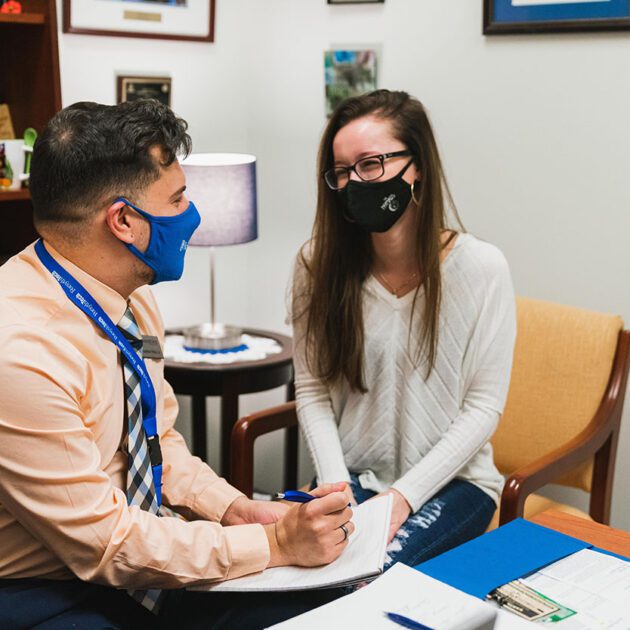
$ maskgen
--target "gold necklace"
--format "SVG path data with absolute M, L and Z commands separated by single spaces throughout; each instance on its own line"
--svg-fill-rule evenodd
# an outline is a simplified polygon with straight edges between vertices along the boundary
M 374 272 L 376 276 L 390 293 L 399 299 L 401 290 L 409 286 L 417 280 L 418 274 L 417 272 L 412 273 L 405 282 L 397 287 L 393 287 L 379 272 Z

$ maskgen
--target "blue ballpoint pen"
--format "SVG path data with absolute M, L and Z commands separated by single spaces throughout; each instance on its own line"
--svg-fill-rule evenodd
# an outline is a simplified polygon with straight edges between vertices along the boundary
M 432 630 L 431 628 L 421 623 L 409 618 L 399 614 L 391 612 L 385 612 L 386 617 L 400 626 L 414 630 Z
M 300 491 L 286 490 L 285 492 L 277 493 L 273 496 L 274 500 L 284 500 L 292 502 L 305 503 L 309 502 L 317 497 L 305 492 Z
M 293 490 L 287 490 L 284 492 L 274 494 L 273 500 L 283 500 L 291 502 L 306 503 L 311 501 L 317 498 L 311 494 L 301 491 Z M 350 503 L 348 503 L 348 507 L 352 507 Z

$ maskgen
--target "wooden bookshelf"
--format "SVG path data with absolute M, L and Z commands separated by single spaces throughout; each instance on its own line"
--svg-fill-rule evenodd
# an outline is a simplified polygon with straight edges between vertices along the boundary
M 11 201 L 23 201 L 30 200 L 30 193 L 28 189 L 21 189 L 17 190 L 12 190 L 4 191 L 0 190 L 0 203 Z
M 46 24 L 46 15 L 43 13 L 32 13 L 13 14 L 0 14 L 0 24 L 4 23 L 9 24 L 40 25 Z
M 0 14 L 0 56 L 3 68 L 2 79 L 0 83 L 0 102 L 9 105 L 17 139 L 23 137 L 26 127 L 32 127 L 41 132 L 46 123 L 61 107 L 61 89 L 60 84 L 56 5 L 55 0 L 29 0 L 26 6 L 28 12 L 20 14 Z M 0 216 L 3 228 L 0 232 L 0 261 L 18 252 L 35 239 L 37 235 L 33 226 L 32 207 L 29 191 L 23 189 L 16 191 L 0 191 Z

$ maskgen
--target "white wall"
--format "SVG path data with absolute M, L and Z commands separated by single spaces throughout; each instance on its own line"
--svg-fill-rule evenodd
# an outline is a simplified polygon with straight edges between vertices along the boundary
M 499 245 L 509 259 L 518 293 L 620 314 L 630 323 L 630 247 L 630 194 L 625 177 L 630 160 L 630 83 L 625 80 L 630 47 L 629 34 L 554 35 L 489 37 L 481 36 L 481 0 L 386 0 L 384 5 L 328 6 L 325 0 L 218 0 L 215 45 L 68 35 L 60 36 L 63 103 L 84 99 L 114 102 L 116 70 L 172 75 L 174 109 L 190 122 L 196 150 L 250 151 L 258 156 L 260 236 L 256 243 L 219 251 L 220 317 L 226 321 L 284 331 L 284 290 L 295 251 L 309 235 L 315 199 L 315 155 L 324 120 L 322 53 L 333 44 L 381 44 L 380 86 L 407 90 L 425 102 L 431 114 L 449 179 L 461 215 L 468 230 Z M 205 251 L 191 251 L 183 283 L 158 287 L 158 296 L 168 325 L 198 321 L 207 315 L 207 277 Z M 613 508 L 613 524 L 630 530 L 630 504 L 625 486 L 630 474 L 630 408 L 628 404 L 620 442 Z M 278 402 L 281 392 L 245 397 L 244 411 Z M 275 464 L 258 471 L 258 485 L 272 489 L 281 481 Z M 259 462 L 277 451 L 273 438 L 262 445 Z M 210 462 L 216 457 L 216 448 L 210 449 Z

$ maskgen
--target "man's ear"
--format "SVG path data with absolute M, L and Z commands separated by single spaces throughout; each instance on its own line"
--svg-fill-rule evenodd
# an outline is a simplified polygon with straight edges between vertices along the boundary
M 133 244 L 137 235 L 134 235 L 134 227 L 135 223 L 131 208 L 123 201 L 117 200 L 108 207 L 106 211 L 106 222 L 113 235 L 118 239 L 124 243 Z

